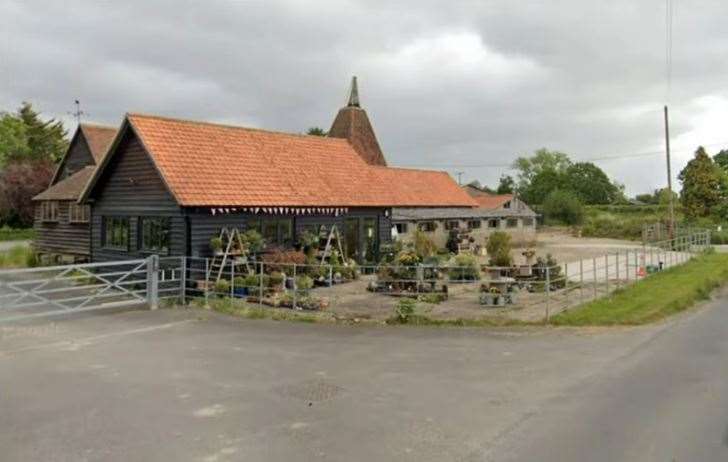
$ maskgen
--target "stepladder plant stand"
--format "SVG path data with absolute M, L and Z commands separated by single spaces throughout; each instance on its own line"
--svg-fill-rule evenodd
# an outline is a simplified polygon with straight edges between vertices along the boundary
M 238 228 L 231 228 L 225 227 L 220 230 L 219 238 L 223 244 L 222 249 L 214 255 L 207 270 L 206 278 L 208 285 L 213 279 L 216 283 L 221 280 L 226 268 L 231 268 L 231 271 L 240 274 L 246 274 L 250 273 L 250 268 L 248 260 L 248 251 L 243 240 L 242 235 Z
M 320 267 L 326 265 L 331 256 L 333 251 L 336 250 L 342 260 L 342 264 L 345 266 L 348 264 L 345 260 L 340 234 L 336 225 L 332 225 L 327 235 L 324 226 L 321 227 L 319 235 L 325 240 L 324 250 L 321 253 Z

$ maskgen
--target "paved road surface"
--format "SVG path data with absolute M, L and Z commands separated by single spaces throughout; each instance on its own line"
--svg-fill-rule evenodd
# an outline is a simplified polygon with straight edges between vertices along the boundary
M 702 310 L 661 325 L 644 328 L 590 331 L 385 328 L 310 325 L 234 319 L 200 311 L 169 310 L 104 313 L 57 320 L 0 326 L 0 445 L 3 461 L 126 461 L 130 460 L 255 461 L 638 461 L 728 461 L 726 426 L 728 422 L 728 307 L 723 299 Z

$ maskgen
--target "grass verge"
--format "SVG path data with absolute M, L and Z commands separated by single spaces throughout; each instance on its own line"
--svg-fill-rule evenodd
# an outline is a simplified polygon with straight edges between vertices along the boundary
M 590 302 L 580 307 L 557 315 L 551 318 L 551 324 L 556 325 L 583 326 L 612 325 L 639 325 L 656 321 L 684 310 L 701 300 L 708 299 L 712 290 L 728 282 L 728 254 L 708 253 L 680 266 L 671 268 L 636 283 L 607 297 Z
M 334 320 L 326 313 L 320 312 L 310 313 L 292 310 L 287 308 L 262 307 L 248 303 L 244 300 L 227 298 L 211 298 L 208 303 L 211 310 L 230 315 L 251 319 L 269 319 L 277 321 L 292 321 L 309 323 L 324 322 L 333 322 Z M 189 303 L 198 308 L 205 308 L 205 304 L 204 299 L 194 299 Z
M 21 268 L 38 266 L 33 249 L 28 246 L 24 246 L 20 245 L 3 252 L 0 252 L 0 268 Z
M 36 234 L 34 228 L 18 229 L 6 227 L 2 227 L 0 230 L 0 241 L 28 240 L 34 239 Z

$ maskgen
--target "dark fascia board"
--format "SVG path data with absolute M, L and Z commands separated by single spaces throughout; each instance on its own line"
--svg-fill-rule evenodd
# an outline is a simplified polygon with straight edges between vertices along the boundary
M 156 163 L 145 141 L 141 135 L 134 127 L 129 118 L 128 112 L 125 116 L 120 128 L 106 153 L 103 158 L 102 162 L 97 166 L 95 171 L 87 184 L 78 200 L 79 204 L 87 202 L 89 196 L 112 158 L 115 154 L 119 144 L 126 135 L 127 131 L 131 131 L 138 139 L 164 185 L 179 207 L 180 203 L 177 197 L 169 186 L 168 182 Z
M 76 130 L 70 141 L 67 149 L 64 154 L 55 171 L 52 179 L 49 185 L 49 187 L 54 185 L 57 181 L 61 171 L 66 162 L 67 158 L 69 155 L 73 147 L 78 141 L 78 139 L 81 134 L 81 126 L 79 125 Z

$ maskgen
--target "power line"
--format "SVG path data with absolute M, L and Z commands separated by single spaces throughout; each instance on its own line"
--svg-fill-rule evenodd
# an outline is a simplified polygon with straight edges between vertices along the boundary
M 642 157 L 661 156 L 666 153 L 663 149 L 658 151 L 653 151 L 629 154 L 609 155 L 585 158 L 573 159 L 576 162 L 592 162 L 625 159 Z M 491 163 L 481 164 L 408 164 L 408 166 L 415 167 L 450 168 L 512 168 L 513 162 L 505 164 Z M 728 146 L 728 141 L 706 144 L 702 144 L 703 147 L 720 146 Z M 672 148 L 672 152 L 682 152 L 691 151 L 694 147 L 684 147 L 680 148 Z

